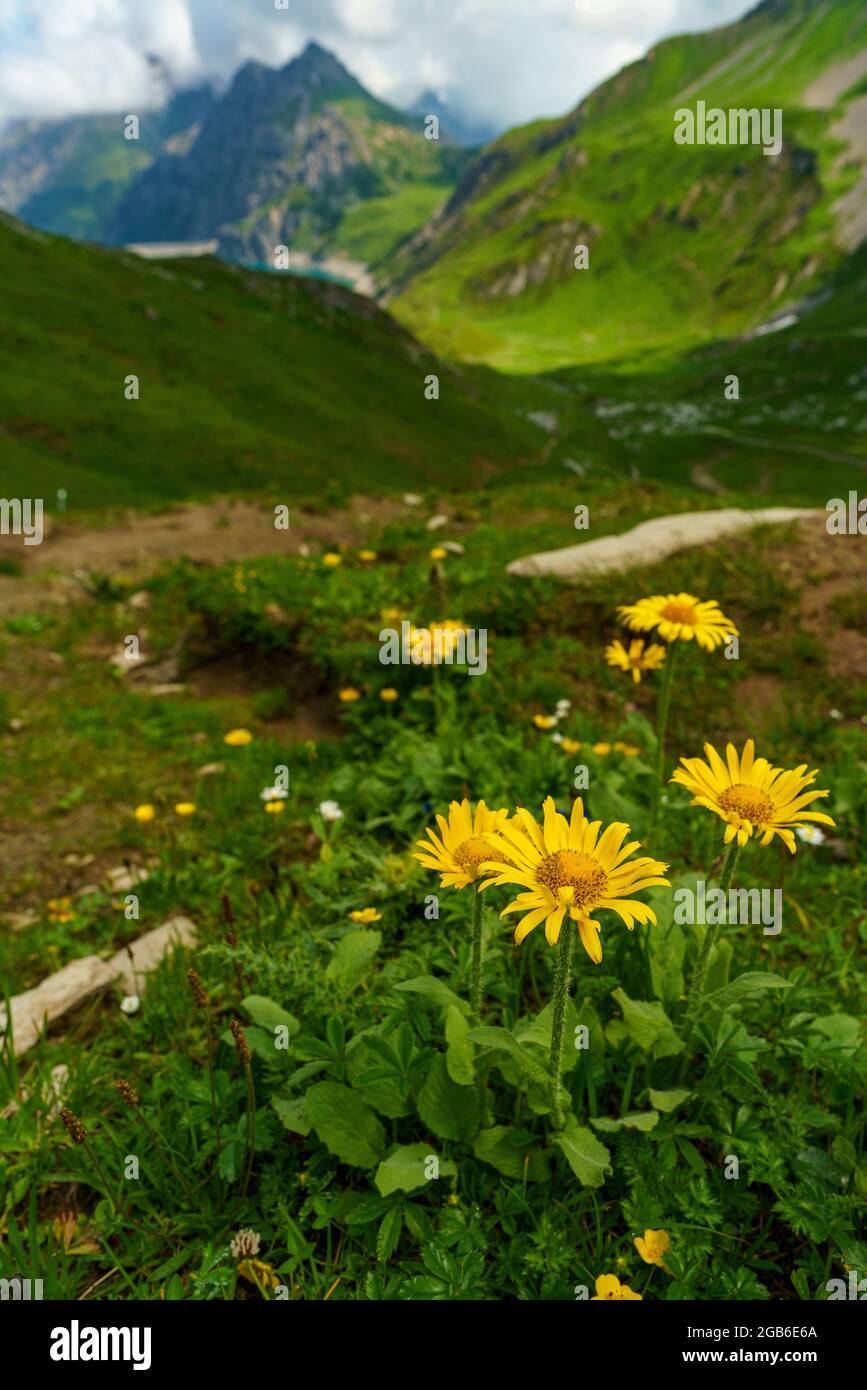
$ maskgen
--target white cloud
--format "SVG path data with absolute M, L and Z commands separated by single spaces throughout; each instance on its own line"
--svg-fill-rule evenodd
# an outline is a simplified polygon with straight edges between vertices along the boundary
M 32 0 L 0 0 L 0 120 L 10 116 L 55 116 L 92 110 L 135 111 L 159 100 L 159 85 L 146 55 L 159 56 L 181 84 L 207 77 L 226 83 L 240 64 L 251 58 L 276 66 L 287 62 L 310 37 L 328 47 L 378 95 L 397 102 L 410 101 L 422 88 L 432 86 L 462 103 L 471 114 L 504 126 L 568 111 L 593 86 L 667 33 L 718 26 L 746 11 L 750 0 L 291 0 L 288 9 L 277 10 L 273 0 L 71 0 L 34 4 Z

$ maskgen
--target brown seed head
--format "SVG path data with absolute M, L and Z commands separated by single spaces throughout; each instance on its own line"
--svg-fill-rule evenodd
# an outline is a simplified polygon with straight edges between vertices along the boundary
M 223 920 L 229 926 L 233 925 L 235 921 L 235 916 L 231 901 L 227 893 L 221 894 L 221 904 Z
M 190 968 L 187 972 L 188 981 L 196 1003 L 201 1008 L 206 1008 L 208 1005 L 208 997 L 200 976 L 194 969 Z
M 237 1055 L 243 1066 L 249 1066 L 251 1058 L 251 1053 L 249 1045 L 240 1023 L 237 1019 L 233 1018 L 230 1021 L 230 1027 L 235 1043 Z
M 121 1079 L 115 1083 L 115 1087 L 121 1097 L 128 1106 L 132 1109 L 137 1109 L 141 1101 L 137 1092 L 126 1080 Z
M 82 1144 L 86 1141 L 87 1135 L 87 1131 L 76 1115 L 69 1109 L 65 1107 L 60 1110 L 60 1117 L 74 1143 L 78 1144 Z

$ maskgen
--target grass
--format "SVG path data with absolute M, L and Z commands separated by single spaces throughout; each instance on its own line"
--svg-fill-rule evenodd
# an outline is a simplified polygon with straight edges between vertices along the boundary
M 198 949 L 166 959 L 129 1015 L 111 990 L 53 1029 L 22 1062 L 5 1055 L 0 1102 L 18 1101 L 4 1136 L 0 1263 L 46 1280 L 46 1296 L 152 1299 L 565 1299 L 610 1272 L 648 1299 L 818 1299 L 846 1264 L 864 1276 L 863 1050 L 858 1045 L 863 986 L 865 781 L 861 686 L 831 670 L 825 644 L 803 626 L 797 532 L 774 528 L 751 549 L 702 548 L 653 569 L 573 587 L 505 578 L 503 562 L 571 525 L 556 487 L 518 481 L 456 496 L 464 554 L 432 573 L 423 521 L 407 515 L 364 536 L 379 558 L 366 565 L 352 546 L 332 572 L 315 555 L 209 569 L 173 564 L 153 578 L 147 624 L 157 656 L 183 630 L 186 694 L 153 698 L 108 674 L 106 651 L 141 622 L 125 580 L 91 585 L 89 601 L 6 633 L 7 718 L 26 712 L 30 725 L 14 735 L 7 815 L 36 850 L 6 885 L 8 900 L 35 915 L 28 927 L 1 935 L 3 979 L 13 993 L 81 954 L 109 951 L 181 911 L 197 924 Z M 588 768 L 590 814 L 650 832 L 655 682 L 634 685 L 600 661 L 617 603 L 668 587 L 715 595 L 742 631 L 741 661 L 685 650 L 675 684 L 668 760 L 753 733 L 769 758 L 819 767 L 836 827 L 826 846 L 743 851 L 738 886 L 781 888 L 784 927 L 776 939 L 749 925 L 725 929 L 709 971 L 720 1006 L 703 1010 L 690 1055 L 681 1058 L 685 996 L 702 931 L 675 922 L 670 891 L 652 890 L 659 925 L 631 935 L 605 917 L 603 964 L 576 958 L 567 1028 L 587 1027 L 588 1049 L 566 1048 L 567 1138 L 553 1129 L 545 1077 L 554 955 L 537 931 L 516 951 L 507 925 L 487 912 L 482 1030 L 466 1016 L 471 974 L 468 892 L 444 891 L 409 855 L 424 825 L 455 796 L 537 808 L 547 793 L 568 808 L 576 762 Z M 382 609 L 396 605 L 420 621 L 455 615 L 490 632 L 488 676 L 379 665 Z M 676 889 L 719 871 L 722 824 L 672 790 L 647 848 L 667 860 Z M 600 525 L 619 528 L 645 504 L 613 483 L 588 493 Z M 70 1069 L 63 1100 L 88 1129 L 88 1148 L 73 1143 L 51 1111 L 50 1070 L 62 1061 Z M 149 868 L 131 919 L 127 897 L 105 887 L 105 868 L 123 861 Z M 573 705 L 558 730 L 584 746 L 568 755 L 532 722 L 565 696 Z M 666 1270 L 643 1264 L 632 1240 L 649 1228 L 670 1233 Z M 281 814 L 265 814 L 260 794 L 287 767 L 289 787 Z M 258 1265 L 230 1248 L 243 1227 L 259 1234 Z M 198 1008 L 184 976 L 191 964 L 203 980 L 209 1004 Z M 128 1107 L 114 1088 L 120 1078 L 137 1089 L 141 1105 Z M 248 1069 L 228 1026 L 235 1019 L 253 1056 Z M 720 1155 L 738 1155 L 741 1179 L 726 1181 Z M 751 972 L 777 977 L 777 985 L 731 986 Z M 254 732 L 246 748 L 223 743 L 234 726 Z M 137 824 L 131 810 L 146 801 L 157 808 L 151 824 Z M 319 806 L 336 799 L 344 818 L 325 822 Z M 212 1119 L 208 1028 L 220 1135 Z M 138 1178 L 122 1179 L 127 1155 L 139 1155 Z M 341 704 L 336 691 L 352 684 L 362 698 Z M 676 489 L 656 497 L 661 508 L 682 502 Z M 172 811 L 184 799 L 198 807 L 187 820 Z M 368 907 L 376 920 L 356 924 L 348 914 Z M 392 706 L 377 697 L 386 684 L 400 691 Z

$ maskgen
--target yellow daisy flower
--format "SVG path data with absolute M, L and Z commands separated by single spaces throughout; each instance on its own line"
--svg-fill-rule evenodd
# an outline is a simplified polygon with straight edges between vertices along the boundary
M 748 739 L 740 756 L 732 743 L 727 744 L 725 761 L 709 743 L 704 745 L 707 762 L 699 758 L 683 758 L 671 781 L 684 786 L 694 794 L 692 804 L 706 807 L 726 821 L 725 844 L 730 843 L 736 836 L 741 847 L 756 833 L 763 848 L 778 834 L 793 855 L 796 851 L 793 828 L 806 820 L 834 826 L 834 821 L 825 814 L 805 809 L 813 800 L 830 795 L 827 790 L 806 790 L 818 774 L 817 770 L 808 773 L 806 763 L 790 771 L 773 767 L 766 758 L 754 758 L 754 740 Z
M 560 746 L 567 755 L 573 755 L 579 752 L 583 746 L 581 741 L 574 740 L 564 736 L 560 742 Z
M 323 564 L 330 568 L 336 568 L 342 564 L 342 556 L 336 553 L 332 552 L 330 553 L 326 553 L 323 557 Z
M 264 808 L 265 812 L 272 815 L 283 814 L 285 807 L 285 802 L 282 800 L 272 800 L 265 803 Z
M 47 905 L 49 918 L 53 923 L 64 924 L 74 920 L 74 914 L 71 910 L 71 898 L 67 896 L 59 899 L 54 899 L 48 900 Z
M 654 596 L 639 600 L 636 604 L 620 606 L 618 611 L 625 625 L 633 631 L 646 632 L 656 628 L 660 637 L 669 643 L 679 640 L 695 640 L 705 650 L 714 651 L 732 636 L 738 635 L 738 630 L 720 609 L 716 601 L 703 601 L 687 593 Z
M 664 1268 L 664 1256 L 670 1247 L 670 1237 L 665 1230 L 646 1229 L 643 1237 L 636 1237 L 634 1243 L 637 1251 L 644 1262 Z
M 614 750 L 619 752 L 626 757 L 638 756 L 641 752 L 641 748 L 627 744 L 621 741 L 615 741 L 613 745 Z
M 247 729 L 240 728 L 229 731 L 224 737 L 224 743 L 230 746 L 239 747 L 249 745 L 253 740 L 253 734 Z
M 602 958 L 598 924 L 590 915 L 600 909 L 613 909 L 631 931 L 635 922 L 656 924 L 654 911 L 641 901 L 625 896 L 652 886 L 671 886 L 663 875 L 668 866 L 647 856 L 627 862 L 641 842 L 624 843 L 631 830 L 625 823 L 611 823 L 600 836 L 602 821 L 587 822 L 580 798 L 573 805 L 570 821 L 559 813 L 551 796 L 544 802 L 542 827 L 528 810 L 519 808 L 515 817 L 489 836 L 505 864 L 484 863 L 483 870 L 492 874 L 481 886 L 517 884 L 527 889 L 505 908 L 501 916 L 514 912 L 525 913 L 515 931 L 515 945 L 519 945 L 534 928 L 544 921 L 546 939 L 551 946 L 557 943 L 565 914 L 575 921 L 586 952 L 597 965 Z
M 591 751 L 598 756 L 606 756 L 610 754 L 612 746 L 609 742 L 599 742 L 591 746 L 592 747 Z
M 632 674 L 634 684 L 640 683 L 643 673 L 660 669 L 664 663 L 666 656 L 666 649 L 657 643 L 649 643 L 645 649 L 644 639 L 636 638 L 630 641 L 628 650 L 619 639 L 613 641 L 605 648 L 605 658 L 608 665 Z
M 435 561 L 443 561 L 447 556 L 448 552 L 442 547 L 433 547 L 429 553 L 431 559 Z
M 596 1292 L 590 1301 L 631 1301 L 642 1300 L 642 1295 L 633 1291 L 627 1286 L 622 1284 L 616 1275 L 600 1275 L 595 1282 Z
M 399 697 L 399 692 L 393 688 L 385 688 L 379 691 L 379 698 L 386 703 L 391 703 L 397 701 Z
M 148 823 L 154 819 L 156 814 L 155 807 L 151 804 L 142 804 L 135 808 L 134 815 L 136 820 L 143 824 Z
M 537 714 L 533 716 L 533 722 L 536 727 L 543 730 L 548 730 L 557 726 L 558 721 L 556 716 Z
M 351 911 L 349 914 L 350 919 L 357 923 L 366 924 L 375 922 L 381 920 L 381 913 L 376 909 L 372 907 L 368 907 L 363 909 Z
M 373 563 L 378 557 L 377 552 L 369 549 L 364 549 L 359 552 L 359 559 L 365 563 Z
M 413 853 L 413 857 L 425 866 L 441 873 L 441 887 L 466 888 L 478 878 L 481 865 L 493 861 L 500 862 L 498 848 L 491 836 L 495 830 L 505 827 L 508 817 L 507 809 L 495 811 L 489 809 L 483 800 L 478 802 L 474 811 L 466 798 L 460 803 L 454 801 L 450 804 L 448 820 L 438 814 L 436 818 L 440 834 L 439 838 L 430 828 L 426 830 L 430 843 L 423 840 L 416 843 L 422 853 Z M 507 863 L 508 848 L 504 847 L 502 862 Z
M 176 814 L 183 817 L 187 817 L 193 815 L 197 809 L 195 803 L 186 802 L 176 803 L 174 809 Z
M 246 1280 L 260 1287 L 273 1289 L 279 1287 L 280 1280 L 276 1272 L 270 1264 L 257 1259 L 249 1258 L 238 1263 L 238 1274 Z
M 361 698 L 361 692 L 357 689 L 353 687 L 348 687 L 338 691 L 338 696 L 341 702 L 346 703 L 352 703 Z

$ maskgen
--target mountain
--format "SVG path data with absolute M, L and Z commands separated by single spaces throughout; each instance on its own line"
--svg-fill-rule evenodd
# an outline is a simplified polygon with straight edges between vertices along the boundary
M 156 262 L 49 236 L 0 213 L 0 301 L 3 305 L 3 332 L 0 336 L 0 449 L 5 495 L 51 499 L 62 486 L 73 508 L 147 505 L 216 493 L 263 492 L 281 498 L 447 486 L 473 475 L 483 479 L 539 455 L 545 436 L 519 412 L 522 395 L 487 371 L 456 372 L 439 362 L 372 302 L 328 283 L 253 271 L 212 259 Z M 440 379 L 440 400 L 425 399 L 426 378 L 435 373 Z M 129 375 L 139 377 L 139 400 L 124 398 Z
M 192 140 L 215 98 L 210 86 L 204 86 L 172 93 L 159 110 L 141 113 L 139 141 L 124 139 L 124 113 L 75 117 L 57 121 L 15 120 L 0 135 L 0 207 L 33 225 L 58 234 L 85 239 L 100 240 L 124 192 L 161 152 L 182 151 Z
M 391 260 L 388 297 L 397 316 L 440 352 L 513 370 L 540 369 L 585 360 L 612 360 L 660 350 L 668 353 L 753 329 L 811 296 L 867 232 L 867 9 L 862 0 L 766 0 L 740 22 L 705 33 L 667 39 L 597 89 L 566 117 L 511 131 L 473 158 L 448 202 Z M 697 113 L 699 100 L 713 107 L 782 110 L 782 151 L 768 158 L 758 145 L 675 144 L 676 112 L 687 107 Z M 589 269 L 574 268 L 578 245 L 589 250 Z
M 436 115 L 440 122 L 440 132 L 458 145 L 469 148 L 478 147 L 488 144 L 501 132 L 491 124 L 476 119 L 466 114 L 459 103 L 427 88 L 408 108 L 410 114 L 419 116 L 423 119 L 430 115 Z
M 311 42 L 301 55 L 279 71 L 251 61 L 238 72 L 229 90 L 214 106 L 188 150 L 179 157 L 162 157 L 147 169 L 123 197 L 107 232 L 114 243 L 219 239 L 221 256 L 272 267 L 279 244 L 316 255 L 339 254 L 374 263 L 427 219 L 448 194 L 467 156 L 445 140 L 426 140 L 422 121 L 374 99 L 332 54 Z

